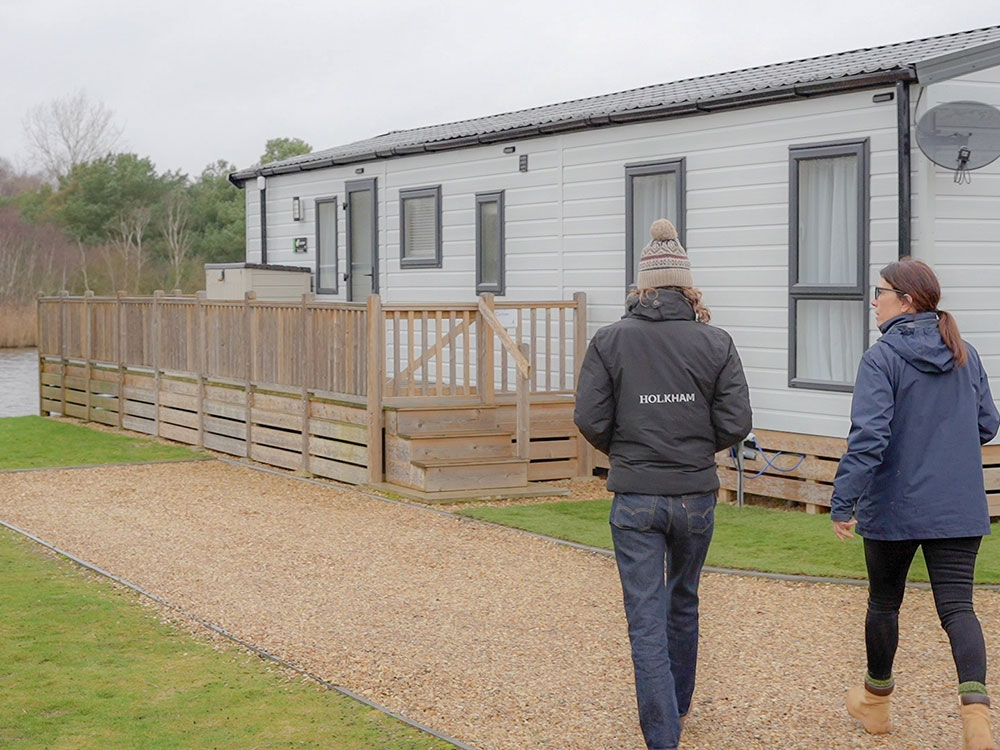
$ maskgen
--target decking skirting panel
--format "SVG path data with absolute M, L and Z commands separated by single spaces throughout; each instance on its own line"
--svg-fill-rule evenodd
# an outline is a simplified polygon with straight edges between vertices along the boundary
M 89 368 L 72 365 L 64 365 L 44 359 L 40 368 L 41 410 L 53 412 L 168 439 L 254 460 L 292 470 L 303 470 L 336 480 L 358 484 L 368 482 L 368 427 L 365 406 L 323 399 L 303 401 L 301 393 L 251 392 L 249 400 L 245 385 L 216 382 L 199 383 L 197 377 L 186 373 L 156 375 L 150 371 Z M 308 408 L 308 419 L 304 419 L 304 408 Z
M 572 398 L 546 399 L 531 402 L 530 413 L 530 434 L 528 477 L 529 481 L 545 481 L 581 477 L 579 454 L 581 450 L 592 451 L 582 438 L 573 420 L 575 402 Z M 513 404 L 504 403 L 497 407 L 497 426 L 512 432 L 516 431 L 516 411 Z
M 43 359 L 40 368 L 40 406 L 44 410 L 165 438 L 271 464 L 355 484 L 368 482 L 368 417 L 364 404 L 334 394 L 310 395 L 305 401 L 300 392 L 253 391 L 248 399 L 245 382 L 200 382 L 193 374 L 156 374 L 144 369 L 113 368 Z M 846 440 L 758 429 L 757 439 L 776 467 L 795 470 L 784 472 L 766 466 L 760 456 L 745 461 L 744 492 L 802 503 L 813 512 L 829 507 L 832 484 Z M 573 400 L 541 397 L 531 405 L 528 477 L 532 482 L 580 476 L 579 450 L 583 440 L 572 421 Z M 513 434 L 517 428 L 514 404 L 502 402 L 493 407 L 441 406 L 435 410 L 399 411 L 386 411 L 386 434 L 416 432 L 445 424 L 470 428 L 488 424 Z M 991 516 L 1000 516 L 1000 446 L 983 447 L 984 478 Z M 387 438 L 385 459 L 388 476 L 409 475 L 412 469 L 398 442 Z M 735 491 L 738 479 L 731 455 L 721 452 L 716 459 L 722 490 Z M 607 457 L 592 452 L 593 465 L 607 468 Z M 248 452 L 247 433 L 253 442 Z M 800 454 L 806 457 L 795 467 Z

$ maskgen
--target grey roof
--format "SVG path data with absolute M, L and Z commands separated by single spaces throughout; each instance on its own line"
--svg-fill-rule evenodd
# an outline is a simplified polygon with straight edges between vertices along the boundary
M 479 118 L 387 133 L 372 138 L 235 172 L 229 179 L 238 185 L 257 175 L 279 174 L 429 151 L 443 150 L 644 119 L 658 119 L 889 84 L 899 81 L 918 81 L 922 67 L 944 70 L 955 76 L 966 69 L 956 65 L 973 53 L 988 54 L 991 61 L 1000 51 L 1000 25 L 981 29 L 699 77 Z

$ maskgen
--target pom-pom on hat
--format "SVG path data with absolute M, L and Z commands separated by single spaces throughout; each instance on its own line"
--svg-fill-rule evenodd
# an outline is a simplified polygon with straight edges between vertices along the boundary
M 641 252 L 636 283 L 639 289 L 666 287 L 693 287 L 693 280 L 690 269 L 690 263 L 687 253 L 678 240 L 676 228 L 670 221 L 661 218 L 653 222 L 650 229 L 652 240 Z

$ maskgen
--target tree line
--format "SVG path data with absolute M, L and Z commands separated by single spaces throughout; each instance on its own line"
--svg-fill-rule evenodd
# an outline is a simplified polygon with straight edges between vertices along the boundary
M 81 93 L 34 107 L 22 122 L 30 153 L 29 166 L 19 168 L 0 156 L 0 307 L 29 305 L 38 293 L 52 294 L 64 289 L 74 293 L 113 294 L 120 290 L 132 294 L 148 294 L 157 289 L 193 291 L 204 287 L 203 263 L 243 260 L 245 243 L 245 194 L 226 179 L 238 167 L 223 158 L 207 166 L 195 178 L 178 171 L 158 172 L 151 160 L 126 149 L 111 111 Z M 311 146 L 298 138 L 277 138 L 267 141 L 259 164 L 310 152 Z

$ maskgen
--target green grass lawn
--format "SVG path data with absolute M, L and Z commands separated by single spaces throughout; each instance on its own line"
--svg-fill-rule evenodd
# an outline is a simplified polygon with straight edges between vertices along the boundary
M 707 565 L 730 568 L 831 577 L 866 578 L 862 541 L 859 536 L 844 544 L 834 536 L 828 515 L 810 515 L 798 512 L 749 507 L 740 508 L 721 504 L 716 508 L 716 522 L 713 540 L 708 554 Z M 611 499 L 586 501 L 569 501 L 541 504 L 467 508 L 457 511 L 462 514 L 610 550 L 612 544 L 608 521 Z M 994 523 L 994 535 L 984 538 L 977 565 L 976 579 L 978 583 L 1000 584 L 1000 527 Z M 928 576 L 922 556 L 919 551 L 910 572 L 910 580 L 927 582 Z
M 37 416 L 0 418 L 0 470 L 138 462 L 177 459 L 193 459 L 203 455 L 188 447 L 164 444 L 151 440 L 95 430 L 85 426 Z
M 218 648 L 160 620 L 154 609 L 141 605 L 134 594 L 113 586 L 4 529 L 0 531 L 0 747 L 22 750 L 163 750 L 316 748 L 346 750 L 440 750 L 453 747 L 344 696 L 300 679 L 289 679 L 282 670 L 235 648 Z

